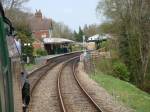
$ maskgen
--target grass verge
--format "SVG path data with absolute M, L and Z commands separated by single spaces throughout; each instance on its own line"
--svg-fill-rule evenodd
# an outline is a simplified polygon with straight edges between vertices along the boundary
M 124 104 L 133 109 L 137 112 L 150 112 L 150 96 L 149 94 L 142 91 L 137 88 L 133 85 L 127 82 L 123 81 L 120 80 L 113 77 L 109 75 L 105 75 L 101 72 L 98 72 L 91 76 L 92 80 L 93 79 L 103 87 L 111 94 L 115 97 L 118 99 L 116 100 L 122 101 Z

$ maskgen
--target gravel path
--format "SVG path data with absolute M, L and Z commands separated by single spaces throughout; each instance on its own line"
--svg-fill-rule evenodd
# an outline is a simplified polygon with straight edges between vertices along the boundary
M 58 70 L 59 70 L 61 65 L 58 65 L 48 72 L 48 74 L 40 81 L 38 85 L 35 89 L 33 93 L 32 99 L 31 102 L 31 109 L 30 107 L 29 112 L 60 112 L 60 108 L 58 96 L 57 91 L 57 78 Z
M 72 65 L 70 64 L 68 64 L 64 69 L 62 73 L 61 80 L 61 85 L 63 96 L 64 101 L 67 111 L 68 112 L 98 112 L 94 105 L 89 102 L 88 98 L 84 95 L 82 91 L 79 87 L 72 73 Z
M 96 82 L 89 78 L 89 76 L 84 72 L 83 67 L 83 63 L 80 62 L 78 68 L 77 73 L 78 71 L 77 76 L 79 79 L 81 83 L 92 97 L 97 103 L 99 106 L 103 108 L 104 112 L 132 112 L 132 110 L 127 108 L 124 106 L 122 105 L 124 104 L 119 104 L 119 102 L 115 101 L 114 100 L 112 96 L 107 93 L 105 89 L 99 86 Z M 92 110 L 91 112 L 93 112 Z

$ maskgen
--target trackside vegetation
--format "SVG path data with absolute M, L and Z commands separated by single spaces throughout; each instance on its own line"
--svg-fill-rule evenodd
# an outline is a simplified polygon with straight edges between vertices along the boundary
M 133 84 L 137 86 L 139 88 L 145 91 L 150 92 L 150 41 L 150 14 L 149 12 L 150 8 L 150 4 L 149 0 L 99 0 L 99 2 L 97 6 L 97 11 L 99 15 L 102 14 L 106 17 L 108 21 L 107 21 L 101 25 L 101 30 L 103 33 L 110 34 L 116 42 L 118 44 L 117 47 L 119 59 L 125 64 L 129 72 L 130 72 L 129 77 L 129 81 Z
M 91 78 L 94 80 L 107 90 L 114 98 L 116 98 L 117 101 L 121 101 L 127 106 L 135 110 L 135 112 L 150 112 L 150 95 L 147 93 L 142 91 L 135 86 L 127 82 L 121 80 L 110 75 L 107 75 L 100 71 L 96 71 L 95 73 L 91 75 Z

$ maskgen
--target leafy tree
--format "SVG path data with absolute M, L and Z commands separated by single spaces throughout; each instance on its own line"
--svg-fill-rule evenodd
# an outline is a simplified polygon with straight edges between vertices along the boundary
M 47 55 L 47 51 L 42 49 L 37 49 L 36 51 L 36 55 L 39 56 L 46 56 Z
M 74 37 L 75 39 L 78 38 L 78 34 L 75 30 L 74 32 Z
M 113 25 L 115 30 L 112 31 L 112 33 L 116 34 L 119 42 L 119 49 L 121 58 L 127 66 L 129 71 L 130 71 L 130 81 L 135 84 L 139 87 L 143 89 L 148 76 L 150 73 L 148 69 L 148 67 L 150 63 L 150 30 L 149 32 L 150 26 L 150 18 L 149 20 L 150 14 L 149 12 L 150 8 L 150 2 L 147 0 L 101 0 L 98 5 L 97 7 L 97 11 L 103 13 L 107 18 L 107 19 L 111 21 Z
M 77 40 L 75 41 L 82 42 L 83 41 L 83 37 L 84 33 L 82 29 L 80 28 L 82 27 L 79 27 L 79 31 L 78 34 L 75 30 L 74 33 L 74 38 Z

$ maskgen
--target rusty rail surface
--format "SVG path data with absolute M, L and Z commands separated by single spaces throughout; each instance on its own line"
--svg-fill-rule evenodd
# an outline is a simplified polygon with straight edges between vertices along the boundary
M 82 84 L 80 82 L 77 76 L 76 75 L 76 69 L 75 71 L 77 64 L 77 60 L 79 60 L 79 56 L 77 56 L 75 57 L 70 59 L 65 62 L 62 66 L 59 72 L 57 83 L 58 93 L 60 101 L 62 111 L 65 112 L 67 112 L 67 110 L 65 106 L 64 100 L 63 99 L 63 95 L 61 91 L 61 76 L 62 72 L 66 65 L 72 61 L 75 61 L 72 67 L 73 73 L 73 75 L 79 87 L 80 89 L 81 87 L 81 91 L 86 95 L 84 96 L 88 97 L 89 101 L 96 107 L 99 112 L 103 112 L 103 110 L 101 108 L 94 100 L 88 93 L 84 88 Z
M 80 82 L 76 74 L 76 70 L 75 69 L 77 64 L 76 64 L 78 62 L 75 62 L 75 63 L 73 66 L 73 74 L 75 78 L 75 80 L 76 80 L 78 84 L 81 89 L 89 99 L 99 111 L 99 112 L 103 112 L 102 108 L 95 102 L 97 101 L 94 101 L 94 100 L 89 94 Z

